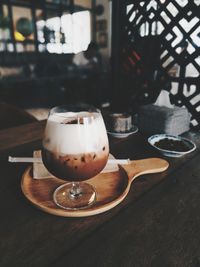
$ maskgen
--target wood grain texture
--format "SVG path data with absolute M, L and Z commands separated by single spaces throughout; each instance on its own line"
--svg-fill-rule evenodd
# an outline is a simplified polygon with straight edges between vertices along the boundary
M 97 194 L 97 198 L 95 204 L 87 208 L 87 209 L 70 211 L 57 207 L 53 201 L 52 196 L 55 188 L 67 182 L 56 178 L 41 179 L 39 180 L 33 179 L 32 174 L 32 168 L 29 167 L 25 172 L 22 178 L 21 185 L 22 191 L 28 200 L 37 207 L 46 212 L 52 214 L 59 216 L 68 217 L 81 217 L 90 216 L 102 213 L 109 210 L 113 208 L 121 202 L 127 195 L 130 189 L 131 184 L 135 178 L 141 175 L 151 173 L 158 173 L 166 170 L 169 166 L 168 162 L 162 159 L 157 158 L 153 158 L 149 159 L 132 161 L 127 165 L 122 165 L 119 169 L 119 171 L 106 173 L 101 173 L 93 178 L 86 181 L 95 188 Z
M 37 141 L 41 140 L 42 138 L 46 121 L 44 120 L 45 121 L 41 121 L 30 123 L 23 125 L 3 130 L 0 131 L 0 153 L 11 150 L 12 149 Z
M 23 109 L 9 104 L 4 102 L 0 102 L 0 130 L 18 126 L 26 124 L 37 121 L 38 120 Z
M 125 139 L 110 139 L 110 151 L 117 159 L 126 157 L 135 160 L 143 159 L 151 157 L 161 157 L 171 164 L 165 172 L 154 174 L 143 175 L 135 179 L 126 198 L 118 205 L 109 211 L 93 216 L 77 218 L 72 218 L 53 216 L 34 207 L 23 195 L 20 184 L 22 176 L 28 164 L 12 164 L 7 162 L 7 158 L 0 158 L 1 179 L 0 194 L 0 208 L 2 216 L 0 222 L 0 266 L 12 267 L 17 266 L 23 267 L 54 266 L 87 266 L 144 267 L 152 266 L 189 267 L 197 267 L 200 262 L 199 240 L 200 232 L 200 201 L 199 197 L 200 187 L 199 181 L 200 173 L 200 133 L 190 132 L 183 135 L 196 143 L 197 150 L 186 156 L 177 159 L 163 157 L 148 144 L 147 137 L 138 133 Z M 40 140 L 43 129 L 28 125 L 7 130 L 8 139 L 4 132 L 5 143 L 1 151 L 14 156 L 31 156 L 35 148 L 31 140 Z M 15 136 L 19 139 L 20 146 L 15 140 Z M 23 128 L 24 136 L 19 137 Z M 17 147 L 17 154 L 14 153 Z
M 144 195 L 138 201 L 124 209 L 118 215 L 98 229 L 94 234 L 85 239 L 75 249 L 71 250 L 68 254 L 56 259 L 56 267 L 67 266 L 102 266 L 107 267 L 111 266 L 120 267 L 193 267 L 200 267 L 200 244 L 199 240 L 200 232 L 200 166 L 200 154 L 172 174 L 160 184 Z

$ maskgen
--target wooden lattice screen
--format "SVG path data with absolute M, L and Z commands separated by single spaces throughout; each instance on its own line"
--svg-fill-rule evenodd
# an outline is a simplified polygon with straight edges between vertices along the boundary
M 131 105 L 149 103 L 153 103 L 157 97 L 161 89 L 169 90 L 170 94 L 170 98 L 172 103 L 178 106 L 186 106 L 191 114 L 191 126 L 199 131 L 200 127 L 200 0 L 153 0 L 149 1 L 129 0 L 113 0 L 113 64 L 115 85 L 116 99 L 123 101 Z

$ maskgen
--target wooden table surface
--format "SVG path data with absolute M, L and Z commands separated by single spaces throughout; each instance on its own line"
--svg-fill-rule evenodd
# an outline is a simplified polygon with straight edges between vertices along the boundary
M 3 102 L 0 101 L 0 130 L 6 129 L 9 128 L 14 127 L 25 124 L 38 121 L 38 120 L 23 109 L 20 108 L 10 104 Z
M 59 217 L 45 213 L 30 204 L 28 200 L 23 196 L 20 186 L 21 177 L 28 164 L 15 164 L 7 162 L 8 155 L 17 156 L 31 156 L 34 149 L 41 148 L 41 139 L 45 122 L 37 122 L 0 131 L 0 208 L 1 212 L 0 227 L 0 266 L 36 266 L 40 267 L 47 266 L 132 266 L 154 266 L 166 266 L 195 267 L 200 266 L 200 154 L 200 134 L 191 132 L 184 135 L 196 143 L 198 149 L 190 154 L 181 158 L 165 158 L 152 148 L 148 145 L 146 137 L 139 133 L 133 135 L 125 139 L 110 139 L 110 146 L 112 154 L 117 157 L 128 157 L 134 160 L 152 157 L 164 158 L 170 163 L 169 169 L 162 173 L 142 176 L 133 182 L 130 192 L 124 201 L 110 211 L 94 216 L 82 218 L 67 218 Z

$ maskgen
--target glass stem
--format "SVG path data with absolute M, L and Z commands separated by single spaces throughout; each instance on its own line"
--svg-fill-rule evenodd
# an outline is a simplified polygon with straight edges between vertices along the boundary
M 82 195 L 81 186 L 80 188 L 80 183 L 78 182 L 72 182 L 72 184 L 69 194 L 70 194 L 70 198 L 73 199 L 75 199 L 81 196 Z

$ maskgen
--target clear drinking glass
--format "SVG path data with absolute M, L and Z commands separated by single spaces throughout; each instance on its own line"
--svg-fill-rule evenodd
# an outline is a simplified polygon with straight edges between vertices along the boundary
M 94 203 L 96 198 L 96 192 L 92 185 L 88 183 L 82 182 L 100 173 L 107 163 L 109 152 L 109 147 L 106 129 L 101 112 L 97 109 L 91 106 L 85 105 L 67 105 L 65 106 L 59 106 L 51 109 L 48 117 L 43 140 L 42 151 L 42 158 L 44 164 L 51 174 L 57 177 L 68 181 L 67 183 L 62 185 L 56 189 L 53 195 L 53 199 L 58 206 L 63 208 L 72 210 L 85 208 Z

